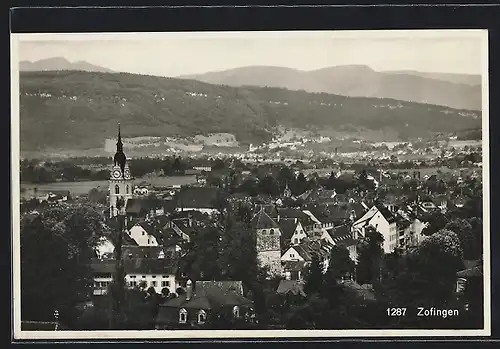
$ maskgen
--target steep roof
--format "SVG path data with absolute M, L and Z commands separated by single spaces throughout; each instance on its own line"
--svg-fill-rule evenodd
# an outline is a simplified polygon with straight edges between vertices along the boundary
M 275 228 L 279 228 L 278 224 L 262 209 L 251 219 L 251 224 L 254 229 L 264 229 Z
M 304 288 L 304 282 L 300 280 L 281 280 L 276 292 L 279 294 L 288 294 L 301 295 L 305 297 L 306 295 L 303 288 Z
M 286 219 L 281 219 L 278 223 L 282 233 L 281 237 L 285 240 L 287 240 L 291 239 L 292 235 L 293 235 L 298 224 L 299 223 L 295 221 L 295 218 L 284 218 Z
M 381 204 L 377 204 L 375 205 L 377 209 L 388 222 L 389 223 L 397 222 L 396 221 L 394 214 L 390 212 L 388 208 Z

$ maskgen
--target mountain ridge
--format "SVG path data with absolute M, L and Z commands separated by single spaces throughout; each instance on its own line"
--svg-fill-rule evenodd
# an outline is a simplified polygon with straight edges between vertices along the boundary
M 88 62 L 83 60 L 71 62 L 65 58 L 61 57 L 53 57 L 49 58 L 33 61 L 25 60 L 19 62 L 19 71 L 64 71 L 71 70 L 93 72 L 107 72 L 111 73 L 115 72 L 114 70 L 104 67 L 92 64 Z
M 398 71 L 385 71 L 379 72 L 366 65 L 346 65 L 321 68 L 308 71 L 276 66 L 249 66 L 197 74 L 181 75 L 176 78 L 197 80 L 208 83 L 225 85 L 237 87 L 241 86 L 280 87 L 292 90 L 303 90 L 314 93 L 325 93 L 336 94 L 353 97 L 366 97 L 389 98 L 420 103 L 426 103 L 445 106 L 453 108 L 475 110 L 481 109 L 482 104 L 481 93 L 481 76 L 468 74 L 431 73 L 406 70 Z

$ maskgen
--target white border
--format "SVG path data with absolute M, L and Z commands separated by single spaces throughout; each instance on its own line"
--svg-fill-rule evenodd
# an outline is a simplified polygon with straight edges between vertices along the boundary
M 285 338 L 316 337 L 320 338 L 373 337 L 456 337 L 491 336 L 490 246 L 489 181 L 489 123 L 488 68 L 488 30 L 387 30 L 365 31 L 357 31 L 296 31 L 274 32 L 202 32 L 136 33 L 28 34 L 11 34 L 11 126 L 12 210 L 13 218 L 12 222 L 13 232 L 12 236 L 13 262 L 13 307 L 14 339 L 19 340 L 61 339 L 69 340 L 128 339 L 182 339 Z M 388 39 L 431 38 L 476 38 L 481 41 L 482 52 L 482 122 L 483 172 L 484 286 L 484 329 L 480 330 L 331 330 L 204 330 L 180 331 L 176 330 L 162 331 L 155 330 L 137 331 L 22 331 L 20 315 L 20 248 L 13 248 L 20 245 L 20 214 L 19 209 L 20 195 L 19 160 L 20 151 L 19 128 L 19 70 L 18 45 L 19 41 L 86 40 L 158 40 L 166 38 L 184 39 L 189 38 L 220 38 L 221 36 L 228 38 L 250 37 L 255 38 L 273 38 L 322 37 L 342 39 Z

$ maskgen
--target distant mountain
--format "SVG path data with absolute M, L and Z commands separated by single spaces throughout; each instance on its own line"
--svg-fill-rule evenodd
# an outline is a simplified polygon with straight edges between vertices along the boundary
M 410 70 L 400 70 L 396 71 L 385 71 L 382 73 L 393 74 L 401 74 L 417 76 L 430 79 L 445 81 L 456 84 L 464 84 L 472 86 L 481 86 L 481 75 L 471 74 L 463 74 L 443 73 L 421 72 Z
M 179 76 L 179 78 L 199 80 L 203 82 L 233 86 L 241 86 L 280 87 L 292 90 L 304 90 L 308 92 L 336 94 L 355 97 L 366 97 L 389 98 L 420 103 L 425 103 L 463 109 L 480 110 L 482 105 L 480 80 L 480 76 L 470 75 L 425 73 L 408 71 L 382 72 L 377 72 L 367 66 L 359 65 L 350 65 L 346 66 L 335 66 L 312 71 L 303 71 L 289 68 L 268 66 L 252 66 L 232 69 L 223 71 L 200 74 Z
M 103 67 L 91 64 L 85 61 L 71 62 L 64 58 L 60 57 L 56 57 L 52 58 L 44 59 L 32 62 L 30 61 L 20 61 L 19 66 L 19 71 L 57 71 L 72 70 L 92 72 L 113 72 L 113 70 Z
M 331 130 L 347 133 L 372 132 L 386 132 L 401 140 L 431 136 L 437 133 L 448 133 L 470 128 L 481 127 L 481 112 L 455 109 L 446 107 L 387 99 L 352 97 L 329 94 L 316 94 L 279 88 L 248 87 L 240 88 L 210 84 L 197 81 L 123 73 L 107 73 L 64 71 L 49 71 L 45 72 L 20 72 L 20 109 L 21 151 L 52 149 L 86 149 L 103 147 L 106 138 L 115 136 L 117 122 L 121 122 L 123 131 L 129 137 L 152 136 L 166 136 L 187 137 L 217 133 L 233 133 L 239 142 L 257 144 L 269 141 L 280 126 L 312 131 Z

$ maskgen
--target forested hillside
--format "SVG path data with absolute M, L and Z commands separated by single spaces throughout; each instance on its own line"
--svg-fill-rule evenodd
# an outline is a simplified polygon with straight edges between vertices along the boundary
M 71 71 L 49 71 L 45 72 L 20 72 L 21 150 L 40 150 L 48 147 L 78 149 L 102 147 L 106 138 L 115 137 L 117 122 L 121 122 L 123 131 L 128 137 L 141 136 L 169 136 L 188 137 L 200 134 L 223 132 L 235 134 L 239 142 L 257 143 L 269 140 L 278 125 L 306 129 L 371 129 L 392 128 L 404 139 L 429 136 L 436 132 L 451 132 L 481 126 L 481 112 L 458 110 L 444 107 L 385 99 L 344 97 L 336 95 L 311 93 L 275 88 L 247 87 L 241 88 L 209 84 L 196 81 L 121 73 L 106 73 Z

